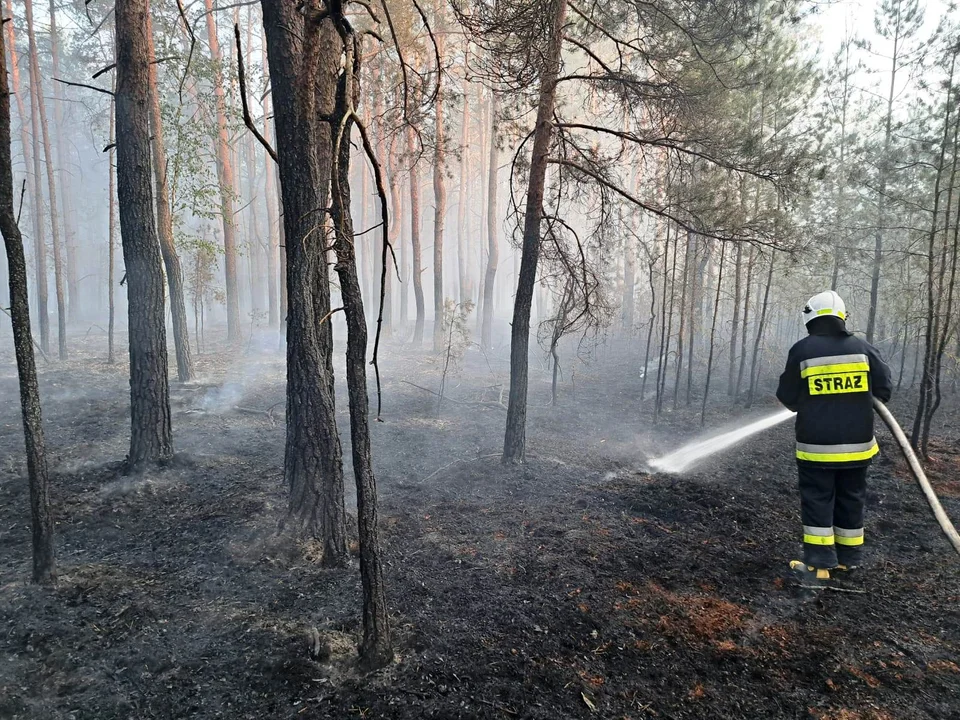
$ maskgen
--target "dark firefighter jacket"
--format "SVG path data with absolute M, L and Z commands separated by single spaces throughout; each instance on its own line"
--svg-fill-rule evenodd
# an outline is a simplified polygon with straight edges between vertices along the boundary
M 873 395 L 883 402 L 889 401 L 892 391 L 891 372 L 872 345 L 846 331 L 843 321 L 832 317 L 814 319 L 808 326 L 810 335 L 796 343 L 791 349 L 777 391 L 777 399 L 796 414 L 797 462 L 825 467 L 847 467 L 866 466 L 878 451 L 874 436 Z

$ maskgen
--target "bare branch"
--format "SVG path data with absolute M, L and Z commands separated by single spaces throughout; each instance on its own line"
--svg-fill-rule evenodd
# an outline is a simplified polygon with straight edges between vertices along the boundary
M 237 54 L 239 88 L 242 105 L 242 112 L 244 121 L 247 127 L 264 148 L 268 154 L 274 161 L 278 163 L 278 155 L 269 142 L 259 131 L 254 124 L 249 111 L 246 88 L 245 74 L 239 24 L 235 24 L 235 35 Z
M 69 86 L 88 89 L 114 97 L 115 94 L 111 91 L 91 85 L 63 80 L 58 78 L 52 78 L 57 82 Z

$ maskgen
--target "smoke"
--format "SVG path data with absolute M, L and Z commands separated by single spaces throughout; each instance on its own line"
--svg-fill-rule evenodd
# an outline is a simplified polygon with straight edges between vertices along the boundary
M 750 437 L 794 417 L 793 411 L 784 409 L 747 425 L 728 431 L 713 434 L 691 442 L 664 456 L 648 461 L 649 467 L 658 472 L 671 473 L 680 473 L 692 468 L 705 459 L 731 447 Z

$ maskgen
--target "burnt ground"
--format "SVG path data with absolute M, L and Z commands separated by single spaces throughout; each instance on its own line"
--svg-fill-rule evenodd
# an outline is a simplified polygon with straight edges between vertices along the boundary
M 787 560 L 797 555 L 799 518 L 789 425 L 780 426 L 682 476 L 645 475 L 642 462 L 696 434 L 696 414 L 681 407 L 655 428 L 638 408 L 639 384 L 631 365 L 611 352 L 570 374 L 557 408 L 549 408 L 549 384 L 540 368 L 532 373 L 528 465 L 505 469 L 497 459 L 505 413 L 498 403 L 507 353 L 468 356 L 466 372 L 453 379 L 440 418 L 431 390 L 440 386 L 435 360 L 393 348 L 384 364 L 384 423 L 373 426 L 381 505 L 381 526 L 398 662 L 378 674 L 360 676 L 350 658 L 360 628 L 357 567 L 329 572 L 318 567 L 316 547 L 276 533 L 287 502 L 282 484 L 283 388 L 281 359 L 251 352 L 200 357 L 201 383 L 173 387 L 174 438 L 185 458 L 172 468 L 132 479 L 118 475 L 128 436 L 126 367 L 105 365 L 100 341 L 77 339 L 74 360 L 40 369 L 57 522 L 60 581 L 54 590 L 29 586 L 29 511 L 14 368 L 7 343 L 0 358 L 0 685 L 0 718 L 280 718 L 814 718 L 820 720 L 960 719 L 960 567 L 885 433 L 878 433 L 886 454 L 874 467 L 867 526 L 870 569 L 861 594 L 828 593 L 804 602 L 784 580 Z M 955 406 L 940 417 L 932 471 L 949 513 L 960 520 L 960 447 Z M 773 409 L 739 410 L 717 397 L 709 425 L 717 427 Z M 326 663 L 310 659 L 308 628 L 316 628 L 333 651 Z M 906 401 L 893 408 L 909 418 Z

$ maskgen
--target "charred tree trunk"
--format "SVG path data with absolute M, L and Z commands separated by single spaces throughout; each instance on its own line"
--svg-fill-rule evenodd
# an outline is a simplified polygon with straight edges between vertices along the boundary
M 412 259 L 412 278 L 414 291 L 416 311 L 415 327 L 412 340 L 414 346 L 419 348 L 422 344 L 425 320 L 425 306 L 422 279 L 422 253 L 420 239 L 421 220 L 420 215 L 420 192 L 419 155 L 413 129 L 407 129 L 407 146 L 410 164 L 409 184 L 410 210 L 410 224 Z
M 487 260 L 482 293 L 482 306 L 481 347 L 485 350 L 492 349 L 492 335 L 495 285 L 499 261 L 499 250 L 497 232 L 498 215 L 497 204 L 497 178 L 498 168 L 496 127 L 498 110 L 498 98 L 495 92 L 491 91 L 489 110 L 489 145 L 487 191 Z
M 127 278 L 131 404 L 131 443 L 127 462 L 129 471 L 136 471 L 148 464 L 170 460 L 173 455 L 164 310 L 164 289 L 158 240 L 154 226 L 149 131 L 149 48 L 146 0 L 118 0 L 116 7 L 117 84 L 116 89 L 117 175 L 121 237 Z
M 560 64 L 564 22 L 567 8 L 567 0 L 553 0 L 550 6 L 550 33 L 540 77 L 540 88 L 524 220 L 521 263 L 516 295 L 511 333 L 510 388 L 503 457 L 505 463 L 519 463 L 524 461 L 528 384 L 530 317 L 541 242 L 540 229 L 550 148 L 553 136 L 553 117 Z M 492 183 L 492 192 L 496 192 L 496 185 Z
M 736 350 L 740 323 L 741 283 L 742 269 L 742 244 L 737 244 L 734 271 L 735 272 L 734 285 L 733 314 L 729 357 L 728 392 L 729 397 L 735 397 L 736 359 Z
M 325 250 L 327 240 L 322 209 L 328 204 L 332 142 L 330 125 L 319 118 L 329 117 L 334 108 L 341 44 L 330 19 L 324 19 L 316 5 L 307 5 L 302 13 L 295 0 L 262 0 L 262 7 L 274 104 L 285 246 L 288 296 L 287 321 L 287 426 L 284 472 L 290 490 L 289 519 L 323 540 L 323 563 L 329 567 L 345 564 L 347 557 L 341 445 L 336 426 L 329 276 Z
M 152 24 L 148 4 L 147 27 L 149 71 L 150 115 L 152 138 L 152 154 L 156 191 L 156 224 L 162 258 L 164 263 L 171 307 L 173 333 L 179 382 L 187 382 L 193 378 L 193 368 L 190 348 L 188 320 L 184 300 L 183 274 L 179 257 L 174 243 L 173 224 L 167 181 L 167 161 L 157 80 L 157 73 Z
M 38 52 L 35 38 L 32 5 L 32 0 L 25 0 L 24 4 L 27 23 L 29 50 L 29 62 L 34 113 L 39 122 L 46 171 L 48 196 L 54 258 L 55 290 L 58 312 L 58 347 L 60 360 L 67 359 L 66 325 L 66 304 L 64 292 L 63 263 L 55 177 L 44 98 L 38 60 Z M 35 133 L 34 142 L 35 167 L 39 158 L 38 138 Z
M 735 400 L 740 397 L 746 364 L 747 356 L 747 336 L 750 306 L 751 292 L 756 253 L 755 249 L 751 248 L 746 270 L 745 294 L 742 321 L 742 327 L 740 335 L 741 343 L 739 366 L 734 394 Z
M 332 214 L 335 232 L 336 271 L 339 277 L 347 328 L 346 372 L 349 398 L 352 455 L 357 494 L 357 508 L 359 531 L 360 568 L 363 591 L 363 639 L 360 649 L 361 664 L 367 669 L 383 668 L 393 657 L 379 542 L 376 484 L 372 461 L 366 369 L 367 329 L 354 249 L 354 233 L 350 207 L 349 169 L 351 149 L 349 140 L 352 122 L 348 114 L 353 103 L 348 99 L 355 91 L 349 88 L 355 83 L 359 91 L 359 66 L 354 66 L 351 43 L 347 40 L 346 69 L 340 82 L 334 127 L 338 127 L 340 136 L 335 138 L 333 154 L 336 159 L 332 176 Z
M 675 383 L 673 398 L 673 410 L 677 411 L 680 392 L 684 355 L 684 346 L 686 327 L 687 289 L 690 276 L 690 266 L 694 259 L 692 255 L 693 242 L 692 233 L 688 232 L 685 255 L 680 304 L 680 323 L 678 333 L 678 341 Z
M 33 582 L 43 584 L 52 584 L 56 581 L 54 538 L 54 524 L 49 495 L 49 485 L 39 391 L 29 313 L 27 272 L 22 240 L 14 209 L 10 121 L 10 92 L 7 84 L 6 59 L 2 34 L 0 34 L 0 76 L 3 80 L 0 90 L 0 231 L 3 235 L 8 265 L 9 278 L 10 308 L 18 373 L 21 406 L 30 492 L 33 558 Z
M 645 399 L 645 391 L 650 368 L 650 352 L 651 344 L 656 318 L 655 268 L 656 264 L 655 258 L 651 258 L 648 268 L 648 277 L 650 292 L 650 311 L 645 348 L 643 372 L 640 397 L 640 405 L 642 405 Z
M 217 126 L 218 130 L 216 146 L 217 173 L 220 192 L 224 248 L 225 290 L 227 311 L 228 343 L 240 342 L 242 333 L 240 319 L 234 208 L 234 177 L 227 123 L 225 96 L 221 72 L 221 55 L 216 26 L 213 0 L 204 0 L 206 11 L 206 22 L 209 47 L 214 67 L 213 80 L 217 114 Z

